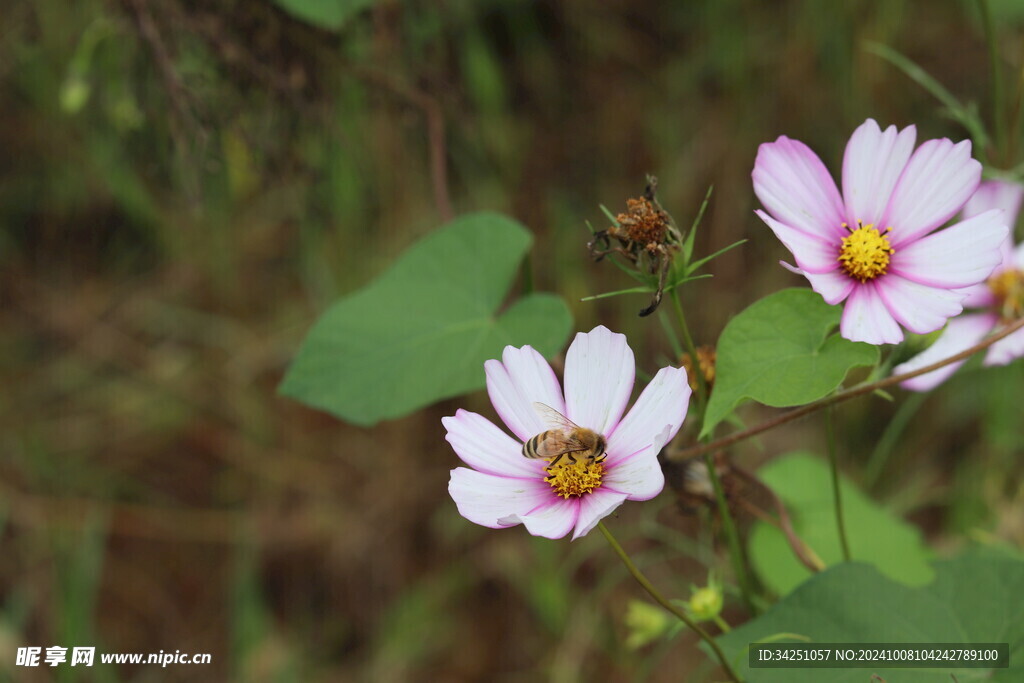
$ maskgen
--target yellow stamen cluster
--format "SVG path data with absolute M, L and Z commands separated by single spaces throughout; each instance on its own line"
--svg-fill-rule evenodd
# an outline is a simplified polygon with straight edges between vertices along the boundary
M 1004 321 L 1011 321 L 1024 317 L 1024 271 L 1009 269 L 989 279 L 988 286 L 997 300 L 996 307 Z
M 585 458 L 580 458 L 574 463 L 563 457 L 557 464 L 546 468 L 548 475 L 544 478 L 551 486 L 556 494 L 566 499 L 571 496 L 580 496 L 592 492 L 601 485 L 605 468 L 603 464 L 591 461 Z
M 880 233 L 872 224 L 864 225 L 858 222 L 858 228 L 842 239 L 842 246 L 837 260 L 847 274 L 863 283 L 885 274 L 891 255 L 895 253 L 886 236 L 891 227 Z M 843 227 L 849 229 L 844 222 Z

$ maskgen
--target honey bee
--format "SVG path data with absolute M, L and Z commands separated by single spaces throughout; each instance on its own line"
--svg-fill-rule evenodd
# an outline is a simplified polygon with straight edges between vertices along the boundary
M 525 458 L 550 460 L 550 467 L 558 463 L 563 457 L 567 457 L 572 464 L 576 464 L 578 460 L 584 458 L 591 462 L 602 462 L 606 457 L 607 442 L 604 436 L 590 429 L 578 426 L 558 411 L 543 403 L 535 402 L 532 406 L 543 421 L 556 427 L 536 435 L 524 443 L 522 453 Z

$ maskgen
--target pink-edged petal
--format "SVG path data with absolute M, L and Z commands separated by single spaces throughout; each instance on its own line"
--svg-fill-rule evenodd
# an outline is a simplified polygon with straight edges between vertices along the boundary
M 903 333 L 878 294 L 872 281 L 854 287 L 845 303 L 840 326 L 841 335 L 846 339 L 874 344 L 895 344 L 903 340 Z
M 891 227 L 890 242 L 897 250 L 942 225 L 961 209 L 979 185 L 982 167 L 980 163 L 971 158 L 971 142 L 966 140 L 954 145 L 949 139 L 928 140 L 915 151 L 895 187 L 890 201 L 878 228 Z
M 828 304 L 833 305 L 840 303 L 848 297 L 857 283 L 857 281 L 847 275 L 844 271 L 837 270 L 832 272 L 822 274 L 804 273 L 814 291 L 820 294 Z
M 889 202 L 896 184 L 911 157 L 916 139 L 916 128 L 912 125 L 898 132 L 895 126 L 890 126 L 883 132 L 873 119 L 868 119 L 854 131 L 846 147 L 843 163 L 842 185 L 848 225 L 856 227 L 858 220 L 866 224 L 878 224 Z
M 486 418 L 476 413 L 459 409 L 455 416 L 442 418 L 442 422 L 447 431 L 446 439 L 464 462 L 475 470 L 500 476 L 544 478 L 542 461 L 526 459 L 522 454 L 522 444 L 516 441 Z
M 918 334 L 926 334 L 942 328 L 949 318 L 959 315 L 962 311 L 963 294 L 952 290 L 924 286 L 892 274 L 888 274 L 876 280 L 876 290 L 891 314 L 902 326 Z
M 588 333 L 578 333 L 567 352 L 565 364 L 565 378 L 566 416 L 576 424 L 607 435 L 618 423 L 632 392 L 635 375 L 635 365 L 634 356 L 623 334 L 613 333 L 603 326 L 598 326 Z
M 579 517 L 580 507 L 580 498 L 574 496 L 564 499 L 556 497 L 525 514 L 512 515 L 508 518 L 502 520 L 503 522 L 522 523 L 532 535 L 545 537 L 551 539 L 558 539 L 564 537 L 576 524 Z M 555 496 L 550 491 L 548 495 Z
M 805 272 L 816 273 L 826 273 L 838 269 L 838 256 L 841 243 L 831 241 L 823 236 L 807 233 L 779 222 L 772 218 L 763 211 L 759 210 L 755 212 L 772 230 L 776 236 L 794 256 L 800 269 Z
M 626 496 L 622 493 L 599 489 L 580 498 L 580 505 L 578 518 L 572 540 L 582 537 L 588 533 L 605 517 L 610 514 L 625 501 Z
M 996 180 L 982 182 L 974 193 L 963 207 L 962 216 L 966 219 L 983 213 L 991 209 L 1001 209 L 1006 212 L 1005 219 L 1008 226 L 1014 226 L 1024 197 L 1024 186 L 1014 183 Z
M 1018 358 L 1024 357 L 1024 329 L 1021 329 L 994 343 L 989 349 L 984 362 L 984 366 L 994 366 L 1007 364 Z
M 507 346 L 503 352 L 502 361 L 489 360 L 484 363 L 488 394 L 494 407 L 505 424 L 520 440 L 525 441 L 548 428 L 543 422 L 533 406 L 534 401 L 544 403 L 564 414 L 565 407 L 558 381 L 550 366 L 540 353 L 529 346 L 518 348 Z
M 782 136 L 773 143 L 760 144 L 752 175 L 755 193 L 763 205 L 774 218 L 805 233 L 826 236 L 841 237 L 844 207 L 834 181 L 817 155 L 801 142 Z
M 987 308 L 995 305 L 995 298 L 991 290 L 987 284 L 983 283 L 974 286 L 955 290 L 965 297 L 961 303 L 964 308 Z
M 664 475 L 657 457 L 662 447 L 668 441 L 663 437 L 668 434 L 666 430 L 649 446 L 620 460 L 608 469 L 604 477 L 603 484 L 614 490 L 627 494 L 628 499 L 639 501 L 648 500 L 658 495 L 664 487 Z
M 1024 241 L 1012 252 L 1011 261 L 1011 266 L 1018 270 L 1024 271 Z
M 924 351 L 893 369 L 893 375 L 899 375 L 914 371 L 964 351 L 977 343 L 991 330 L 995 320 L 994 316 L 986 315 L 964 315 L 950 320 L 945 329 L 932 345 Z M 905 389 L 922 392 L 931 390 L 949 378 L 966 360 L 953 363 L 936 370 L 905 381 L 900 384 Z
M 635 453 L 648 446 L 655 444 L 654 455 L 675 436 L 686 417 L 691 390 L 687 381 L 686 371 L 681 368 L 666 367 L 661 369 L 645 388 L 631 409 L 608 438 L 608 449 L 607 466 L 612 467 L 620 460 Z
M 922 238 L 894 252 L 889 268 L 889 272 L 923 285 L 946 288 L 963 288 L 983 282 L 1002 261 L 1000 247 L 1007 239 L 1008 230 L 1004 221 L 1004 211 L 994 209 Z
M 503 477 L 459 467 L 451 470 L 448 490 L 461 515 L 471 522 L 491 528 L 504 528 L 518 523 L 518 519 L 512 519 L 517 515 L 526 514 L 553 500 L 554 495 L 549 484 L 542 479 L 524 479 Z

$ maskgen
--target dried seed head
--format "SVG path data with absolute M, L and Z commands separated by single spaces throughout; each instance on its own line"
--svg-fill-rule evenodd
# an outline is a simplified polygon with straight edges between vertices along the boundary
M 618 214 L 616 217 L 627 239 L 641 245 L 656 245 L 664 243 L 668 232 L 669 222 L 667 214 L 663 211 L 655 208 L 651 201 L 646 198 L 629 198 L 627 202 L 627 212 Z

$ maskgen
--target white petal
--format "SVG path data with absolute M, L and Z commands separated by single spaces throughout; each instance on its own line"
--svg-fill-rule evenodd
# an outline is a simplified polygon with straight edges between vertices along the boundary
M 994 316 L 984 315 L 963 315 L 949 321 L 946 328 L 933 344 L 924 351 L 893 369 L 893 375 L 900 375 L 917 370 L 954 355 L 969 348 L 979 342 L 991 329 L 995 321 Z M 906 389 L 916 391 L 929 391 L 949 378 L 966 360 L 956 362 L 939 369 L 903 382 L 899 385 Z
M 903 340 L 903 333 L 876 291 L 873 282 L 862 284 L 858 283 L 852 290 L 846 301 L 842 315 L 840 329 L 843 337 L 852 341 L 859 341 L 874 344 L 895 344 Z
M 604 517 L 610 514 L 622 504 L 626 498 L 625 494 L 599 489 L 580 498 L 580 508 L 575 530 L 572 541 L 589 533 Z
M 891 244 L 897 250 L 942 225 L 960 210 L 977 188 L 981 178 L 981 164 L 971 158 L 971 144 L 969 140 L 954 144 L 947 139 L 925 141 L 914 153 L 895 187 L 888 207 L 878 227 L 892 227 Z
M 994 343 L 990 348 L 986 356 L 984 363 L 985 366 L 1005 365 L 1018 358 L 1024 357 L 1024 329 L 1021 329 Z
M 964 308 L 987 308 L 995 304 L 995 300 L 992 291 L 985 283 L 956 290 L 965 297 L 961 303 Z
M 446 439 L 464 462 L 475 470 L 500 476 L 544 478 L 543 462 L 525 458 L 522 454 L 522 444 L 514 440 L 489 420 L 476 413 L 459 409 L 455 416 L 442 418 L 442 422 L 447 431 Z
M 898 180 L 912 154 L 916 138 L 916 128 L 912 125 L 897 133 L 896 126 L 889 126 L 883 133 L 874 120 L 869 119 L 852 134 L 845 150 L 842 183 L 848 224 L 855 227 L 858 220 L 866 224 L 876 224 L 880 221 Z
M 1017 246 L 1012 255 L 1011 264 L 1018 270 L 1024 271 L 1024 241 L 1021 244 Z
M 752 176 L 755 193 L 763 205 L 774 218 L 805 233 L 826 236 L 841 237 L 844 207 L 835 183 L 818 156 L 803 143 L 781 135 L 775 142 L 760 144 Z
M 663 446 L 675 436 L 686 417 L 691 390 L 688 383 L 686 371 L 681 368 L 666 367 L 661 369 L 643 391 L 629 412 L 615 430 L 608 436 L 608 456 L 605 463 L 610 467 L 621 460 L 653 444 L 656 448 L 651 455 L 655 457 Z
M 963 208 L 962 215 L 965 219 L 981 214 L 991 209 L 1003 209 L 1006 213 L 1005 219 L 1008 226 L 1015 226 L 1022 199 L 1024 195 L 1024 186 L 1014 183 L 996 180 L 982 182 Z
M 793 255 L 802 271 L 814 273 L 827 273 L 835 270 L 839 267 L 838 256 L 841 243 L 829 241 L 828 237 L 809 234 L 775 220 L 763 211 L 759 210 L 755 212 L 772 230 L 776 236 Z
M 565 367 L 566 416 L 575 423 L 606 435 L 616 426 L 631 395 L 635 373 L 634 355 L 627 343 L 625 335 L 611 332 L 602 325 L 587 333 L 578 333 L 567 353 Z
M 826 303 L 833 305 L 840 303 L 847 298 L 857 282 L 843 271 L 837 270 L 829 273 L 820 274 L 804 273 L 814 291 L 821 294 Z
M 1002 210 L 994 209 L 922 238 L 896 251 L 892 257 L 889 272 L 926 286 L 948 288 L 964 288 L 983 282 L 1002 261 L 1001 246 L 1007 239 L 1008 231 Z
M 892 274 L 888 274 L 876 280 L 876 288 L 879 295 L 894 318 L 907 329 L 919 334 L 926 334 L 942 328 L 948 319 L 960 314 L 963 309 L 961 302 L 965 296 L 961 293 L 951 290 L 924 286 Z
M 663 438 L 667 433 L 666 431 L 650 445 L 631 455 L 621 459 L 609 468 L 604 477 L 603 484 L 613 490 L 627 494 L 628 499 L 637 501 L 648 500 L 658 495 L 664 487 L 664 474 L 656 456 L 667 441 Z
M 553 502 L 548 502 L 526 514 L 515 515 L 504 521 L 515 521 L 523 523 L 532 535 L 555 539 L 563 538 L 577 522 L 580 509 L 580 498 L 574 496 L 564 499 L 556 497 Z
M 502 361 L 488 360 L 485 364 L 488 394 L 497 412 L 506 425 L 522 442 L 547 429 L 533 406 L 534 401 L 544 403 L 564 414 L 565 407 L 558 381 L 546 360 L 530 346 L 519 348 L 507 346 L 503 353 Z
M 497 476 L 459 467 L 450 471 L 449 493 L 455 502 L 461 515 L 471 522 L 491 528 L 502 528 L 516 524 L 518 520 L 508 521 L 510 517 L 532 511 L 553 500 L 554 494 L 549 484 L 541 479 L 522 479 Z

